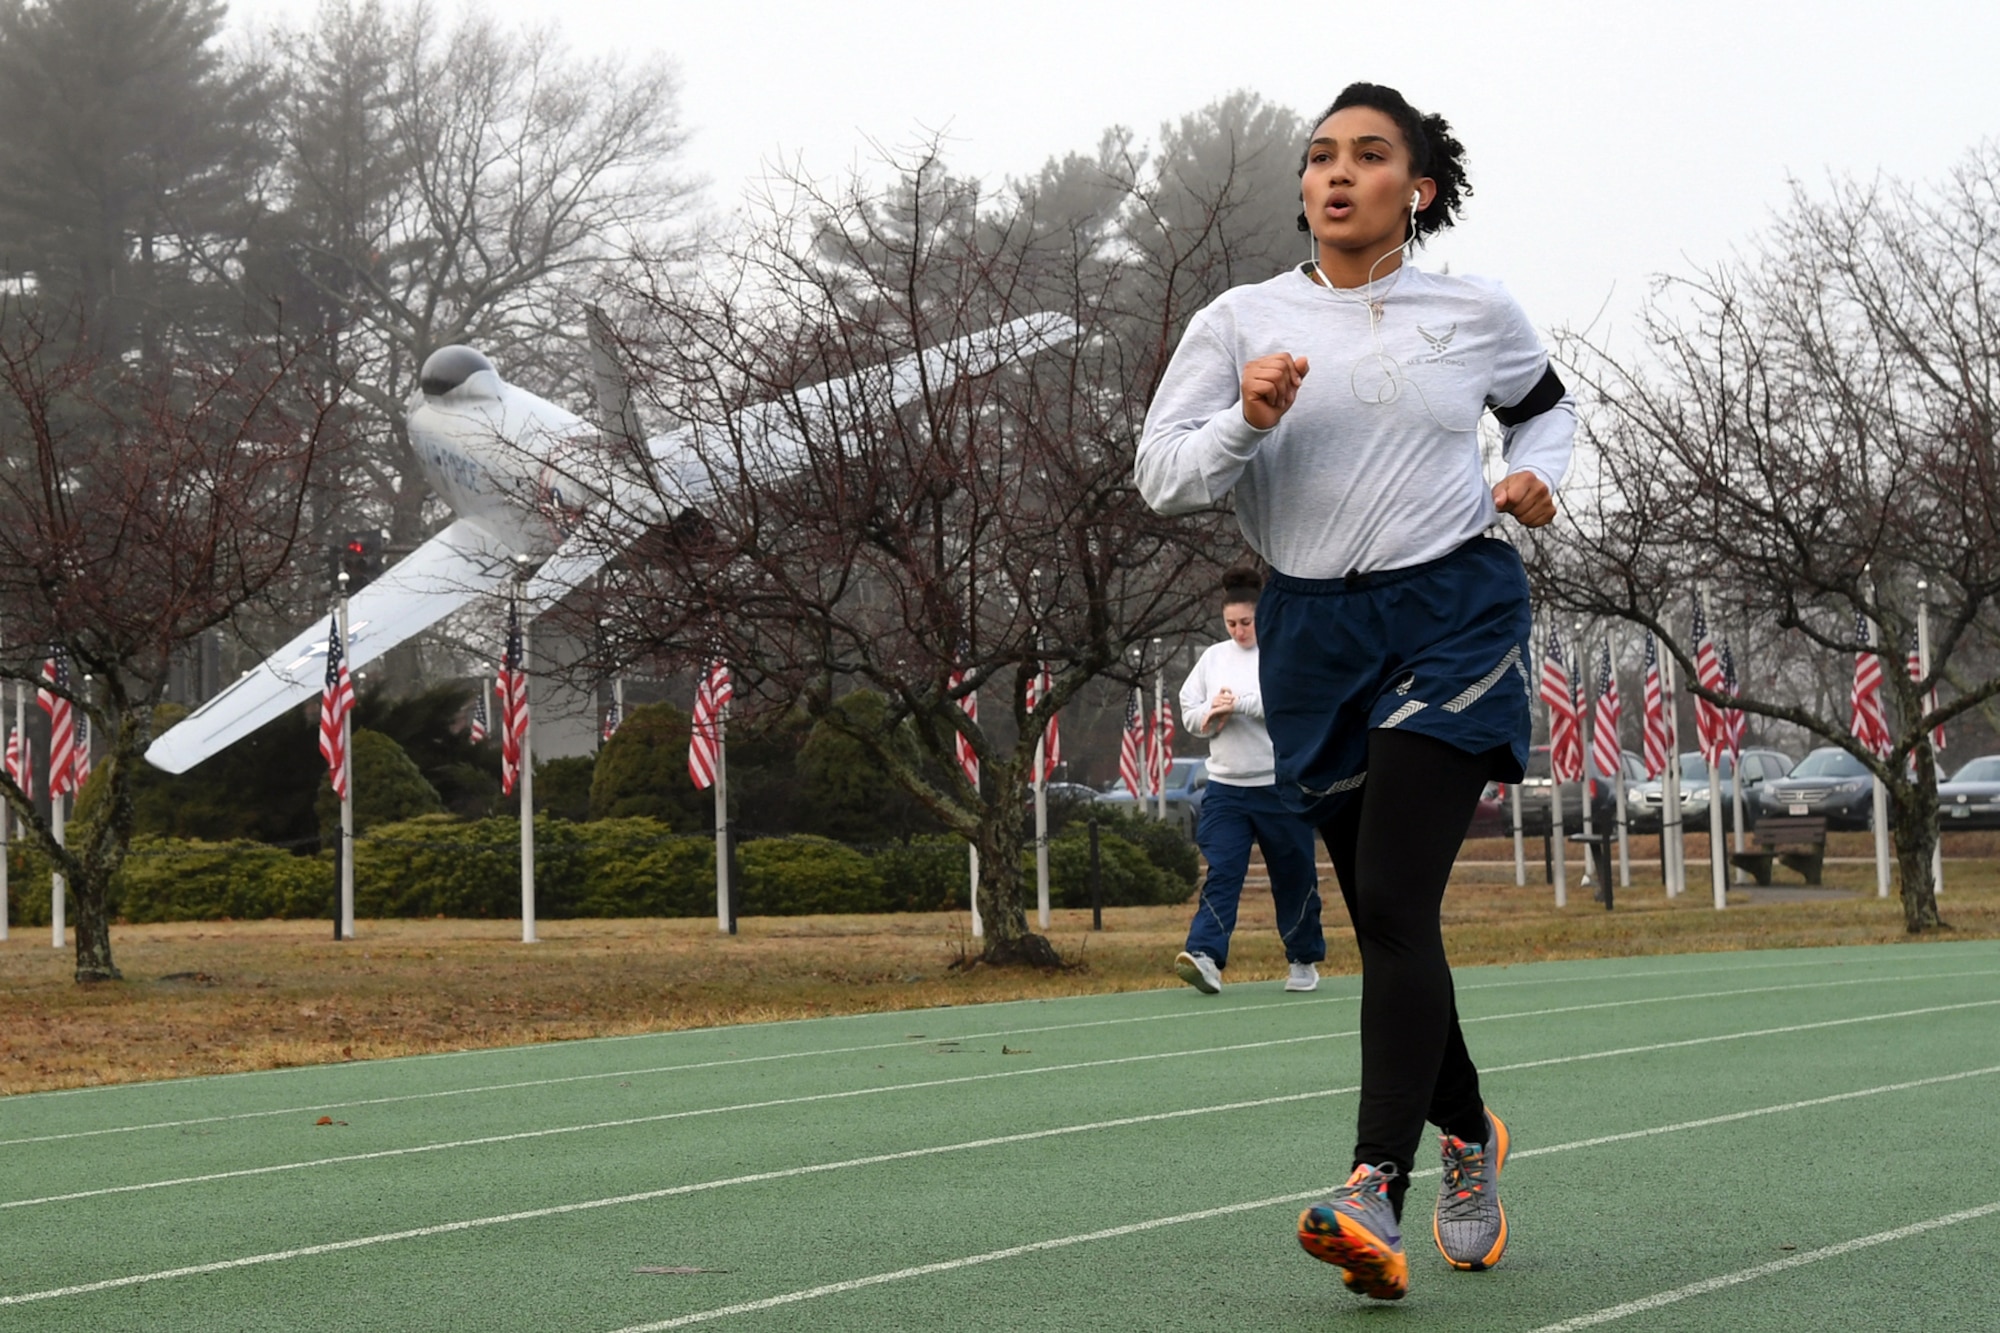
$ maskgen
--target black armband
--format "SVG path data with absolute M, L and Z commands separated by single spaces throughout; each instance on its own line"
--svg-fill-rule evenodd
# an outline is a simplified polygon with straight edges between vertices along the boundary
M 1519 402 L 1511 406 L 1494 406 L 1491 410 L 1503 427 L 1512 428 L 1548 411 L 1557 405 L 1566 394 L 1566 389 L 1552 367 L 1548 367 L 1538 382 Z

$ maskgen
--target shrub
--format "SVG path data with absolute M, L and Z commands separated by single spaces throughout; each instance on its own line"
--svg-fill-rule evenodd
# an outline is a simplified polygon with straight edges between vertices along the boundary
M 588 917 L 697 917 L 715 911 L 715 844 L 712 836 L 697 834 L 673 835 L 664 823 L 643 817 L 600 820 L 579 826 L 584 856 L 583 883 L 573 903 L 574 915 Z
M 297 857 L 284 850 L 249 841 L 216 842 L 136 838 L 118 877 L 118 916 L 130 922 L 330 917 L 337 889 L 331 859 Z
M 1102 904 L 1108 907 L 1170 904 L 1185 901 L 1194 888 L 1193 880 L 1181 880 L 1151 862 L 1142 848 L 1118 832 L 1108 832 L 1100 825 L 1099 852 Z M 1054 906 L 1079 909 L 1091 906 L 1089 837 L 1087 826 L 1078 825 L 1050 841 L 1051 902 Z M 1034 856 L 1031 848 L 1023 857 L 1025 883 L 1034 883 Z
M 744 915 L 797 915 L 883 911 L 883 884 L 875 865 L 863 853 L 827 840 L 800 834 L 792 837 L 760 839 L 739 844 L 738 854 L 742 872 L 742 900 L 739 912 Z
M 396 741 L 385 734 L 363 729 L 353 732 L 350 745 L 354 800 L 354 824 L 356 832 L 439 812 L 443 808 L 438 793 Z M 338 839 L 340 802 L 324 779 L 323 768 L 316 803 L 323 846 L 331 847 Z
M 871 859 L 882 884 L 884 911 L 925 912 L 966 908 L 969 889 L 968 843 L 954 835 L 927 835 L 879 849 Z
M 596 755 L 579 755 L 551 759 L 536 763 L 533 782 L 536 813 L 579 823 L 590 818 L 590 795 Z
M 1105 807 L 1097 816 L 1101 833 L 1112 833 L 1141 849 L 1148 860 L 1178 883 L 1186 885 L 1184 896 L 1193 891 L 1201 872 L 1199 851 L 1189 835 L 1172 823 L 1161 821 L 1128 808 Z M 1068 832 L 1082 831 L 1082 824 L 1073 825 Z

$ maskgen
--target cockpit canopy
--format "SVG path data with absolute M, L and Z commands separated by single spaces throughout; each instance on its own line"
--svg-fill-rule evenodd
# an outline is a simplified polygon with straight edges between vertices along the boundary
M 486 356 L 473 348 L 463 345 L 448 345 L 433 352 L 423 365 L 420 378 L 421 389 L 426 396 L 441 396 L 458 388 L 476 372 L 494 372 L 495 366 Z

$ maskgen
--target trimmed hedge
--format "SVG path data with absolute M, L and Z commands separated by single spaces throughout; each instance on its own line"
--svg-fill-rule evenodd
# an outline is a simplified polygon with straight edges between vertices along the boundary
M 570 917 L 700 917 L 714 912 L 714 842 L 708 834 L 673 834 L 657 819 L 631 817 L 578 824 L 550 817 L 536 821 L 537 915 L 552 919 Z M 804 835 L 746 841 L 738 846 L 744 916 L 963 910 L 968 883 L 966 844 L 953 836 L 926 836 L 866 853 L 842 844 Z M 252 841 L 211 842 L 145 837 L 136 839 L 114 886 L 120 919 L 130 922 L 331 917 L 335 894 L 333 853 L 304 857 Z M 443 814 L 379 826 L 356 840 L 356 912 L 363 918 L 435 916 L 504 919 L 519 915 L 519 824 L 513 817 L 461 822 Z M 1103 901 L 1109 907 L 1185 901 L 1195 881 L 1162 868 L 1121 829 L 1100 833 Z M 17 842 L 11 850 L 10 921 L 23 927 L 48 924 L 49 865 L 38 853 Z M 1064 908 L 1089 906 L 1088 831 L 1079 825 L 1051 841 L 1052 900 Z M 1022 874 L 1032 893 L 1034 857 L 1024 852 Z

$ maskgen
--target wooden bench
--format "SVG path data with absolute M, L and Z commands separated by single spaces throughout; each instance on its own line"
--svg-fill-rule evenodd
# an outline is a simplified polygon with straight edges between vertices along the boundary
M 1803 876 L 1805 884 L 1814 885 L 1821 883 L 1825 855 L 1827 824 L 1824 818 L 1802 817 L 1759 818 L 1752 833 L 1753 850 L 1731 853 L 1732 863 L 1749 871 L 1760 886 L 1771 886 L 1774 861 Z

